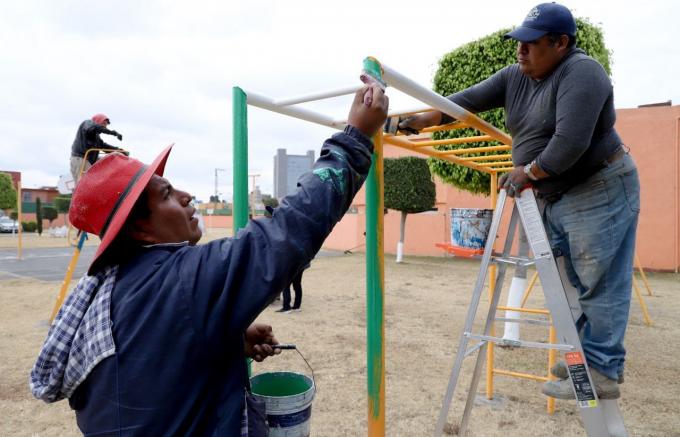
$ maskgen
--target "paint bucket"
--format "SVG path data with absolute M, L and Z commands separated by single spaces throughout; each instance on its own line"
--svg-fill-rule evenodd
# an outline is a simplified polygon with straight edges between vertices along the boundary
M 492 220 L 493 210 L 489 209 L 451 208 L 451 245 L 465 248 L 483 251 L 485 246 Z
M 300 373 L 286 371 L 261 373 L 250 378 L 251 390 L 253 396 L 265 402 L 265 406 L 270 437 L 308 437 L 310 433 L 312 402 L 315 396 L 316 388 L 312 371 L 312 378 Z M 308 365 L 307 360 L 302 357 Z

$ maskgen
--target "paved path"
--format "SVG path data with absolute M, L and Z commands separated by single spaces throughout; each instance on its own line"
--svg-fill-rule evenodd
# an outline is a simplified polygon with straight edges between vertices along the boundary
M 33 278 L 48 281 L 62 281 L 74 252 L 74 248 L 36 248 L 36 249 L 23 249 L 23 260 L 17 260 L 16 255 L 16 249 L 0 249 L 0 281 L 14 278 Z M 96 246 L 85 246 L 81 253 L 72 279 L 80 279 L 90 264 L 96 250 Z M 316 255 L 320 257 L 327 256 L 341 256 L 343 252 L 327 251 L 322 250 Z
M 17 249 L 0 249 L 0 280 L 28 277 L 48 281 L 59 281 L 63 280 L 68 266 L 74 253 L 75 248 L 37 248 L 33 249 L 23 249 L 23 260 L 16 259 Z M 73 277 L 75 279 L 82 277 L 90 263 L 96 250 L 95 246 L 85 246 L 81 252 Z

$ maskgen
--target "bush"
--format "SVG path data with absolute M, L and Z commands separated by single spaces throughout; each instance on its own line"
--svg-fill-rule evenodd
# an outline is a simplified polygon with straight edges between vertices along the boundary
M 426 160 L 418 157 L 404 157 L 384 160 L 384 202 L 386 208 L 394 209 L 407 213 L 418 213 L 431 209 L 435 203 L 435 186 Z
M 497 71 L 516 62 L 516 42 L 503 40 L 503 35 L 512 29 L 503 29 L 475 41 L 468 43 L 444 55 L 439 62 L 439 67 L 434 78 L 434 91 L 446 96 L 467 88 L 489 77 Z M 429 158 L 428 163 L 432 172 L 437 175 L 444 181 L 464 190 L 474 193 L 490 194 L 490 175 L 479 171 L 434 158 Z M 610 52 L 606 49 L 602 32 L 599 27 L 582 18 L 577 18 L 577 46 L 602 64 L 605 70 L 610 74 Z M 494 109 L 477 115 L 501 130 L 505 130 L 503 109 Z M 476 131 L 468 129 L 462 129 L 446 132 L 438 132 L 433 135 L 434 139 L 454 138 L 475 135 Z M 464 144 L 438 147 L 442 150 L 447 150 L 477 146 L 499 145 L 496 141 L 486 143 Z M 508 152 L 496 152 L 488 154 L 499 154 Z
M 37 229 L 37 223 L 34 221 L 30 221 L 28 222 L 21 222 L 23 232 L 32 233 L 30 232 L 35 232 Z
M 50 227 L 52 224 L 53 220 L 55 220 L 58 216 L 58 212 L 56 208 L 52 206 L 44 206 L 43 208 L 42 206 L 42 211 L 43 217 L 49 221 Z

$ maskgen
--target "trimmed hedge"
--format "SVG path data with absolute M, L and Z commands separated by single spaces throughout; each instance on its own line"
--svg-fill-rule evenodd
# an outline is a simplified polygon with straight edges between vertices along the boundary
M 511 40 L 505 41 L 502 36 L 512 29 L 503 29 L 472 42 L 468 43 L 444 55 L 439 62 L 439 67 L 434 78 L 434 91 L 445 96 L 449 95 L 467 88 L 489 77 L 497 71 L 516 62 L 516 42 Z M 488 195 L 490 190 L 490 175 L 445 161 L 429 157 L 428 163 L 432 172 L 437 175 L 444 181 L 466 191 Z M 577 18 L 577 46 L 601 63 L 606 71 L 610 75 L 610 51 L 606 49 L 601 28 L 591 23 L 586 18 Z M 476 114 L 498 128 L 505 131 L 503 108 Z M 469 129 L 462 129 L 446 132 L 437 132 L 433 135 L 434 139 L 454 138 L 475 135 L 476 131 Z M 442 150 L 447 150 L 485 145 L 499 145 L 498 141 L 486 143 L 465 144 L 437 147 Z M 497 152 L 489 154 L 499 154 L 508 152 Z
M 37 229 L 37 223 L 34 221 L 25 222 L 21 222 L 23 232 L 32 233 L 30 232 L 35 232 Z
M 429 210 L 435 205 L 435 186 L 426 160 L 418 157 L 404 157 L 400 158 L 384 159 L 384 204 L 386 208 L 398 210 L 407 213 L 417 213 Z

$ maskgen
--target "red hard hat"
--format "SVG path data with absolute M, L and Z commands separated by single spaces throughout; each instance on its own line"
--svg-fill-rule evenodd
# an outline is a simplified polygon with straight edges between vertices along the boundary
M 125 223 L 133 207 L 154 174 L 163 175 L 165 164 L 173 145 L 170 145 L 159 154 L 152 164 L 148 166 L 137 160 L 119 153 L 112 153 L 97 161 L 82 177 L 78 183 L 73 194 L 69 210 L 69 221 L 77 228 L 88 233 L 98 235 L 101 241 L 90 267 L 90 269 L 115 239 Z
M 110 123 L 109 117 L 102 113 L 98 113 L 98 114 L 93 115 L 91 119 L 96 123 L 101 125 L 104 121 Z

